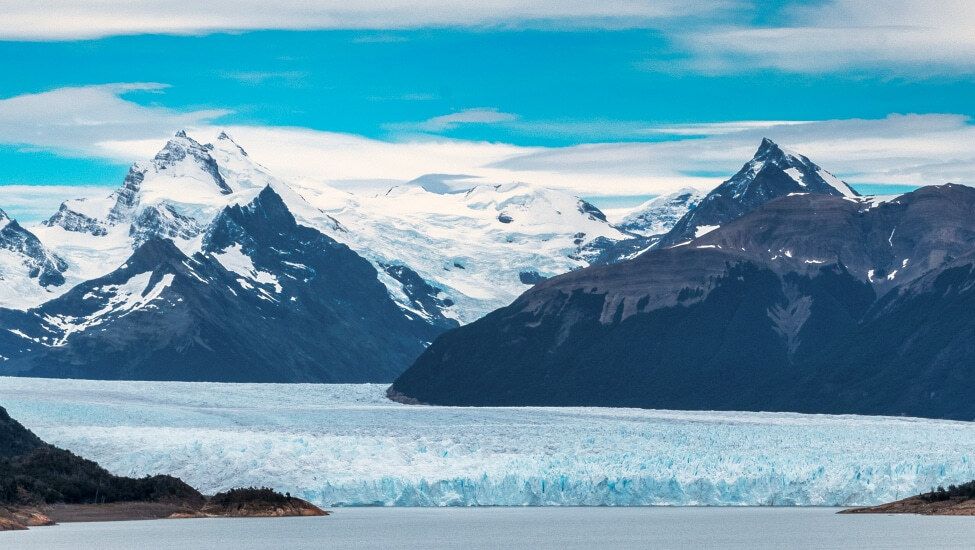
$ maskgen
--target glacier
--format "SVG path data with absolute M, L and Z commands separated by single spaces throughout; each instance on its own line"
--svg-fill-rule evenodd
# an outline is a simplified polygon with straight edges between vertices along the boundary
M 410 406 L 387 401 L 385 385 L 249 384 L 102 381 L 0 378 L 0 405 L 45 440 L 97 461 L 114 473 L 132 476 L 166 473 L 178 476 L 207 494 L 244 485 L 268 485 L 325 506 L 628 505 L 797 505 L 830 506 L 870 505 L 901 498 L 939 485 L 975 479 L 975 423 L 910 418 L 734 412 L 699 412 L 597 408 L 487 408 Z

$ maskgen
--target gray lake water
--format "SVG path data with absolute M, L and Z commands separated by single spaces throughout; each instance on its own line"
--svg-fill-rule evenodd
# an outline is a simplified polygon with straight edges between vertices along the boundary
M 975 537 L 975 517 L 931 517 L 904 515 L 839 515 L 832 508 L 348 508 L 335 510 L 333 516 L 318 518 L 173 520 L 66 524 L 20 532 L 0 533 L 0 548 L 13 550 L 142 549 L 174 550 L 217 549 L 259 550 L 282 548 L 290 550 L 332 548 L 440 548 L 469 550 L 504 548 L 558 549 L 627 548 L 855 549 L 936 548 L 972 548 Z

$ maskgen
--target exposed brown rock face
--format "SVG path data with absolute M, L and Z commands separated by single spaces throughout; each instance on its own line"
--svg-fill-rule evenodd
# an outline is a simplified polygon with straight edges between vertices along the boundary
M 0 506 L 0 531 L 9 530 L 24 530 L 29 527 L 54 525 L 55 522 L 49 517 L 38 509 L 30 507 L 6 507 Z

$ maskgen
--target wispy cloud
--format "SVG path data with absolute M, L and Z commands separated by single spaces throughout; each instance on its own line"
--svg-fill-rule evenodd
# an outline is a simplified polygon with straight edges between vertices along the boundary
M 206 2 L 183 0 L 131 0 L 124 2 L 80 0 L 4 0 L 0 28 L 0 40 L 71 40 L 154 33 L 191 34 L 261 30 L 356 29 L 366 31 L 352 41 L 386 43 L 410 40 L 405 34 L 386 31 L 428 28 L 507 29 L 656 29 L 669 39 L 670 47 L 664 51 L 655 50 L 641 67 L 679 72 L 734 73 L 764 69 L 806 73 L 852 71 L 913 76 L 969 75 L 975 71 L 975 2 L 968 0 L 888 0 L 871 2 L 860 0 L 791 0 L 773 3 L 746 0 L 485 0 L 476 3 L 465 0 L 276 0 L 213 0 Z M 241 74 L 242 80 L 264 82 L 262 76 Z
M 221 31 L 268 29 L 408 29 L 424 27 L 523 26 L 610 28 L 647 26 L 658 20 L 680 18 L 728 9 L 741 3 L 737 0 L 536 0 L 529 2 L 517 0 L 362 0 L 351 2 L 347 0 L 276 0 L 212 0 L 205 2 L 186 0 L 128 0 L 123 3 L 85 0 L 5 0 L 0 25 L 0 39 L 15 40 L 73 39 L 149 33 L 194 34 Z
M 755 26 L 716 21 L 693 29 L 670 32 L 671 40 L 689 56 L 677 61 L 649 62 L 651 69 L 666 66 L 710 72 L 735 73 L 745 70 L 768 69 L 807 73 L 858 70 L 922 76 L 975 72 L 975 2 L 968 0 L 888 0 L 880 2 L 867 2 L 860 0 L 833 0 L 809 4 L 797 2 L 783 9 L 781 24 L 769 26 Z
M 282 82 L 292 86 L 300 84 L 309 74 L 307 71 L 298 71 L 292 70 L 290 71 L 226 71 L 218 73 L 220 77 L 251 85 L 261 85 L 270 82 Z
M 201 126 L 229 113 L 228 109 L 212 109 L 183 112 L 160 107 L 141 105 L 124 98 L 127 94 L 138 92 L 163 92 L 168 86 L 157 83 L 114 83 L 91 86 L 61 88 L 41 93 L 20 95 L 0 100 L 0 143 L 16 145 L 30 145 L 62 152 L 84 155 L 110 156 L 111 151 L 101 149 L 98 144 L 108 140 L 138 140 L 167 134 L 174 128 Z
M 472 108 L 452 113 L 434 117 L 419 123 L 407 123 L 389 126 L 390 128 L 412 130 L 435 133 L 453 130 L 463 125 L 474 124 L 494 124 L 518 120 L 518 115 L 499 111 L 493 108 Z
M 936 184 L 948 181 L 975 185 L 975 126 L 967 116 L 955 114 L 893 114 L 884 118 L 807 121 L 748 121 L 659 126 L 633 125 L 677 137 L 647 142 L 590 143 L 568 147 L 531 147 L 453 139 L 427 134 L 386 141 L 349 134 L 291 127 L 231 126 L 229 130 L 254 158 L 285 179 L 312 184 L 319 182 L 349 186 L 404 182 L 428 174 L 463 174 L 491 182 L 523 181 L 589 195 L 615 195 L 659 193 L 687 186 L 709 189 L 739 168 L 752 154 L 765 135 L 806 154 L 832 172 L 855 183 Z M 122 97 L 127 91 L 143 89 L 162 90 L 161 85 L 118 85 L 63 89 L 0 101 L 0 144 L 16 144 L 103 158 L 134 160 L 151 157 L 177 128 L 188 127 L 203 139 L 212 139 L 222 127 L 211 122 L 220 111 L 183 112 L 139 105 Z M 477 114 L 466 112 L 439 124 L 488 123 L 496 118 L 510 121 L 496 124 L 528 123 L 497 111 L 478 110 Z
M 723 174 L 719 177 L 705 178 L 712 186 L 733 172 L 753 153 L 760 139 L 767 136 L 804 153 L 829 170 L 853 182 L 917 185 L 953 182 L 975 185 L 975 152 L 969 144 L 975 141 L 975 127 L 968 116 L 948 114 L 901 115 L 893 114 L 881 119 L 849 119 L 816 121 L 759 127 L 730 133 L 721 132 L 693 139 L 647 143 L 623 143 L 591 144 L 543 150 L 503 161 L 493 167 L 519 171 L 546 171 L 556 169 L 575 174 L 591 174 L 594 179 L 610 171 L 620 176 L 645 176 L 648 181 L 667 182 L 666 188 L 676 188 L 678 182 L 701 186 L 701 180 L 694 174 Z
M 670 125 L 660 125 L 648 128 L 645 127 L 644 133 L 680 136 L 710 136 L 739 133 L 792 125 L 807 124 L 812 121 L 795 121 L 772 120 L 768 121 L 742 121 L 720 122 L 678 124 Z
M 29 223 L 48 218 L 56 211 L 64 200 L 72 198 L 86 198 L 105 197 L 109 191 L 105 187 L 93 186 L 33 185 L 0 185 L 0 207 L 11 217 L 23 223 Z

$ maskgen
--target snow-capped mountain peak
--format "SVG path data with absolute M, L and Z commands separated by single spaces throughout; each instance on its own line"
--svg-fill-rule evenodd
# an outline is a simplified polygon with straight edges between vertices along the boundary
M 188 257 L 201 249 L 207 228 L 226 206 L 249 204 L 265 188 L 271 187 L 300 225 L 311 227 L 344 244 L 373 263 L 391 295 L 409 315 L 426 315 L 432 322 L 444 315 L 465 323 L 508 303 L 535 282 L 589 264 L 586 246 L 595 240 L 614 241 L 630 237 L 607 222 L 600 209 L 570 194 L 525 183 L 484 184 L 469 176 L 436 174 L 422 177 L 374 196 L 355 195 L 318 183 L 280 181 L 262 166 L 225 132 L 207 144 L 180 130 L 150 161 L 134 163 L 120 188 L 103 199 L 66 201 L 57 213 L 38 228 L 40 238 L 69 262 L 67 277 L 72 284 L 102 276 L 114 266 L 121 264 L 133 249 L 156 237 L 171 239 Z
M 229 144 L 236 148 L 242 156 L 248 156 L 248 154 L 229 134 L 222 130 L 217 137 L 217 142 L 222 144 L 225 143 Z
M 781 147 L 770 139 L 764 138 L 753 157 L 734 175 L 706 195 L 695 209 L 688 212 L 660 242 L 657 246 L 672 246 L 688 242 L 704 234 L 699 228 L 714 229 L 772 200 L 795 193 L 807 193 L 840 196 L 853 198 L 859 196 L 853 189 L 803 155 Z
M 401 274 L 395 266 L 406 266 L 430 286 L 434 299 L 445 305 L 445 313 L 462 322 L 469 322 L 514 299 L 530 285 L 542 279 L 588 265 L 581 252 L 587 244 L 598 238 L 618 240 L 627 236 L 610 225 L 596 208 L 568 193 L 522 183 L 477 184 L 465 192 L 432 192 L 419 185 L 402 186 L 377 196 L 359 198 L 347 208 L 331 212 L 348 230 L 332 236 L 372 259 L 394 278 Z M 400 282 L 403 288 L 418 288 L 413 276 Z
M 737 197 L 743 195 L 761 171 L 770 167 L 783 171 L 791 178 L 806 192 L 829 194 L 838 194 L 850 197 L 858 196 L 858 193 L 843 182 L 817 165 L 804 155 L 780 146 L 768 138 L 764 138 L 754 156 L 731 181 L 734 181 L 733 190 Z

